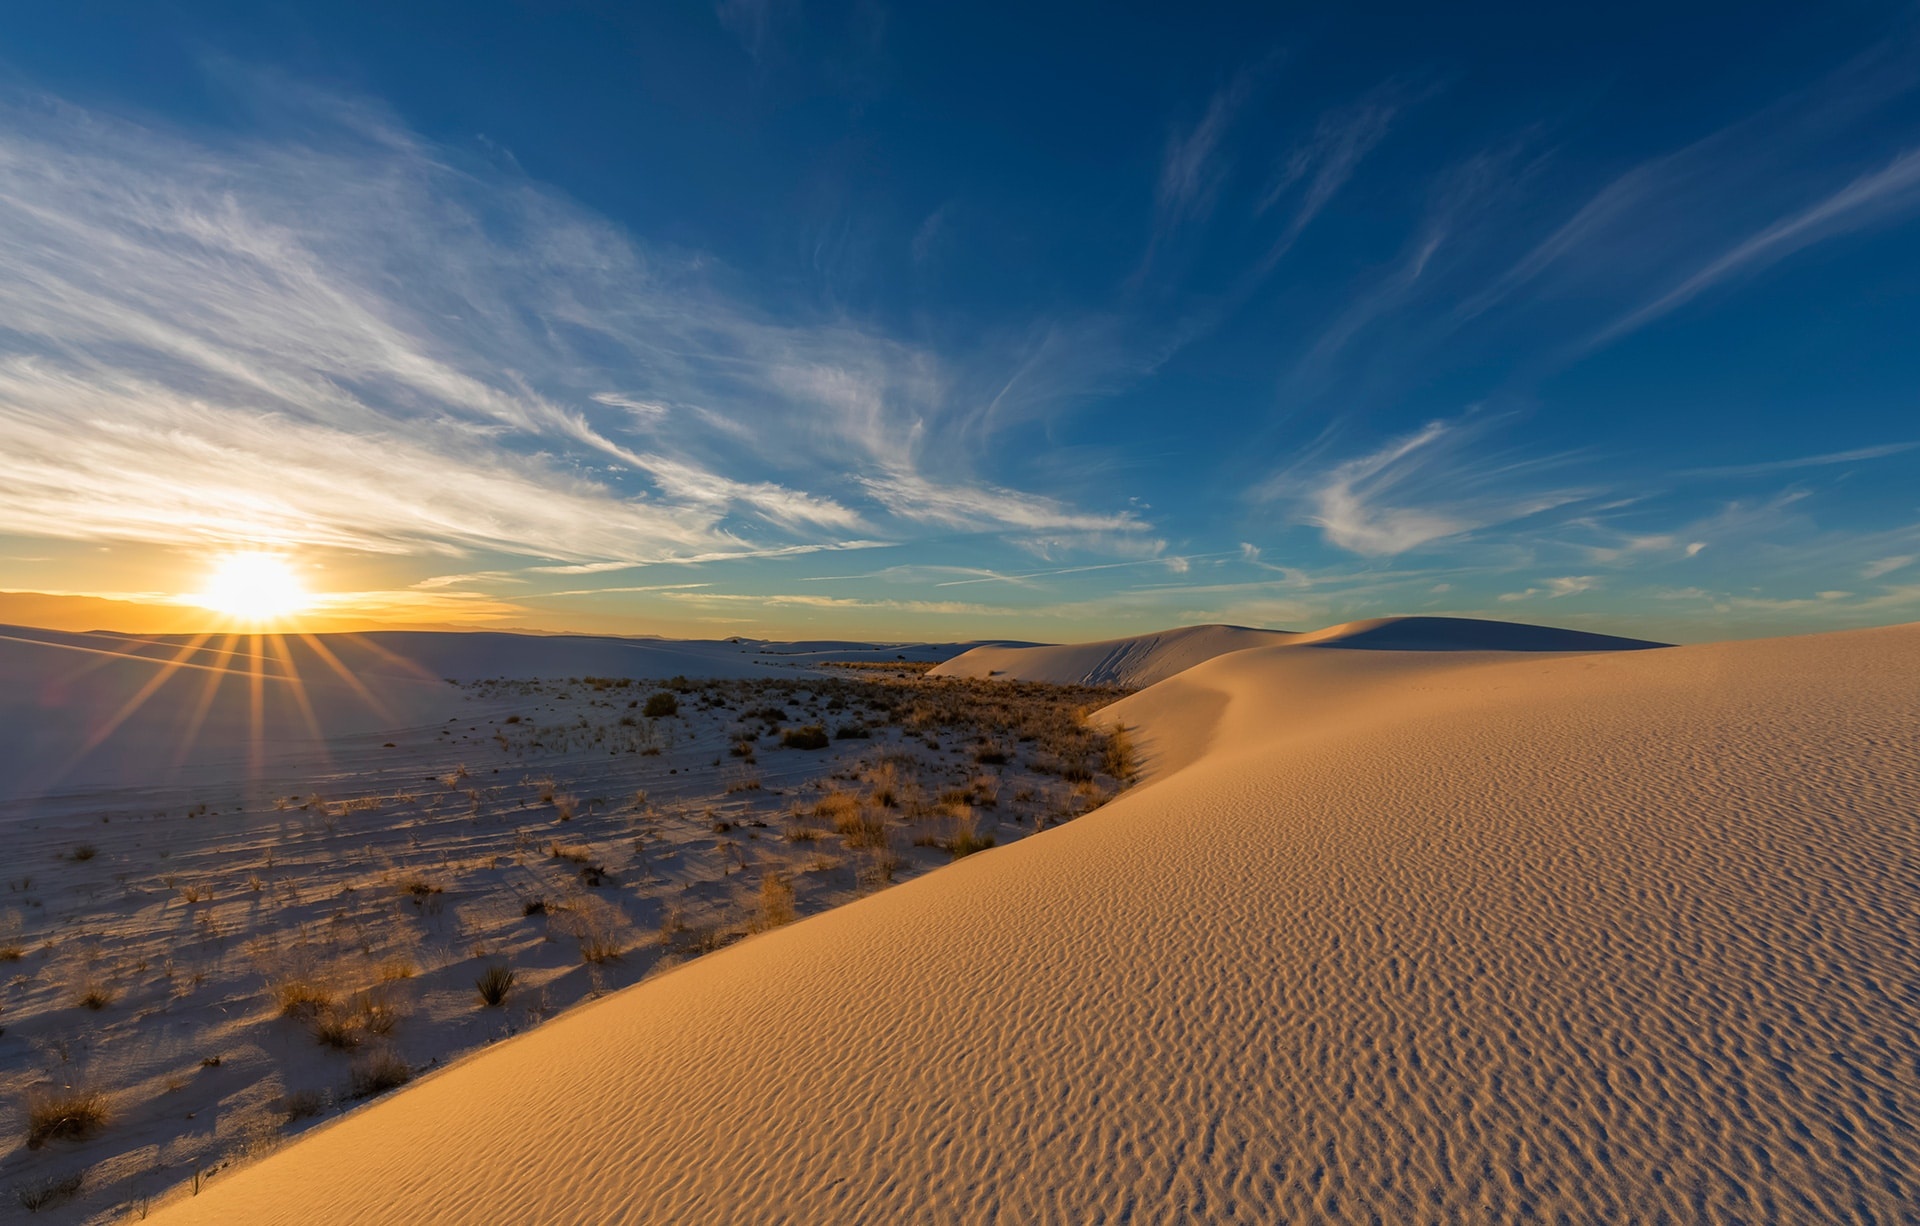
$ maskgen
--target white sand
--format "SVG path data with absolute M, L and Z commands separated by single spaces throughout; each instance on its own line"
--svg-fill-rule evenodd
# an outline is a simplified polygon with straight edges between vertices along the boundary
M 0 800 L 110 787 L 196 786 L 270 773 L 290 774 L 324 760 L 329 740 L 445 720 L 460 707 L 446 680 L 585 676 L 735 678 L 788 675 L 831 660 L 942 660 L 971 646 L 850 642 L 687 641 L 575 636 L 395 631 L 307 636 L 128 636 L 0 627 Z
M 1797 639 L 1571 656 L 1267 647 L 1211 660 L 1119 706 L 1150 751 L 1150 781 L 1088 818 L 725 950 L 504 1043 L 329 1126 L 155 1215 L 166 1222 L 378 1222 L 1855 1220 L 1912 1221 L 1920 1196 L 1920 828 L 1920 626 Z

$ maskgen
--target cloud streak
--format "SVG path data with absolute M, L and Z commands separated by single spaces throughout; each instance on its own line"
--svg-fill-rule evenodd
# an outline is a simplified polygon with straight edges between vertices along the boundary
M 992 438 L 950 357 L 883 337 L 844 319 L 778 320 L 714 290 L 703 258 L 649 251 L 596 216 L 502 168 L 422 143 L 373 108 L 308 94 L 301 138 L 211 141 L 100 118 L 45 99 L 0 108 L 0 534 L 206 546 L 255 541 L 384 553 L 499 553 L 572 564 L 723 560 L 866 544 L 876 529 L 1146 531 L 1137 514 L 1099 512 L 976 477 L 961 438 Z

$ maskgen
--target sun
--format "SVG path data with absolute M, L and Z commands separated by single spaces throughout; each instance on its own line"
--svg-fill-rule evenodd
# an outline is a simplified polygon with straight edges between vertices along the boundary
M 225 555 L 216 561 L 205 589 L 191 597 L 194 602 L 209 609 L 246 622 L 268 622 L 282 619 L 310 607 L 312 599 L 287 559 L 279 554 L 260 552 L 244 552 Z

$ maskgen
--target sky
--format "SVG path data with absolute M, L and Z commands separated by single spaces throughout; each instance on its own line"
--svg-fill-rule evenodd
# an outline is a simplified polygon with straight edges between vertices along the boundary
M 1208 621 L 1298 629 L 1399 612 L 1483 615 L 1693 642 L 1920 619 L 1920 10 L 1909 4 L 1326 6 L 459 3 L 76 3 L 0 7 L 0 593 L 0 621 L 190 630 L 209 574 L 234 552 L 277 555 L 315 598 L 304 625 L 414 624 L 719 637 L 1074 640 Z

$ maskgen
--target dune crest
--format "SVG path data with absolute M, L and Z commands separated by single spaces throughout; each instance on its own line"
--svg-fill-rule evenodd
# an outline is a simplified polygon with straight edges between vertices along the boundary
M 1908 1219 L 1919 1198 L 1920 942 L 1919 626 L 1792 639 L 1576 656 L 1262 648 L 1207 662 L 1126 701 L 1115 713 L 1161 754 L 1146 783 L 1086 819 L 725 950 L 490 1049 L 170 1205 L 157 1219 L 172 1222 L 1104 1221 Z
M 1529 624 L 1460 617 L 1396 616 L 1349 622 L 1306 633 L 1220 625 L 1198 625 L 1091 643 L 1055 645 L 981 645 L 938 664 L 931 675 L 1145 688 L 1216 657 L 1238 651 L 1275 646 L 1312 646 L 1399 651 L 1578 652 L 1637 649 L 1665 646 L 1655 642 Z
M 962 653 L 936 667 L 931 675 L 1143 688 L 1221 654 L 1283 642 L 1295 637 L 1291 632 L 1222 625 L 1195 625 L 1147 634 L 1081 644 L 1018 646 L 984 645 Z

